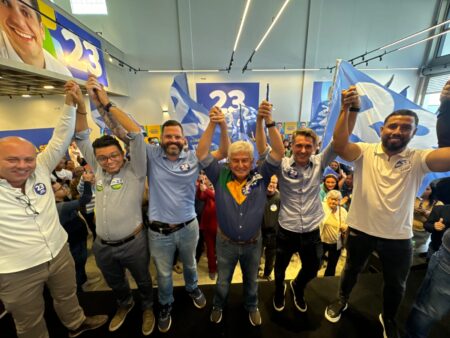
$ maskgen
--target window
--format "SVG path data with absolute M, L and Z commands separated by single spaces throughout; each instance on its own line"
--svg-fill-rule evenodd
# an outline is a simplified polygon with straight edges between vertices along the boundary
M 70 0 L 72 14 L 88 14 L 107 15 L 108 13 L 107 11 L 106 0 Z
M 423 103 L 422 107 L 425 109 L 434 113 L 436 113 L 439 107 L 440 103 L 440 93 L 445 84 L 449 78 L 449 74 L 443 74 L 445 75 L 434 76 L 429 78 L 428 85 L 427 85 Z

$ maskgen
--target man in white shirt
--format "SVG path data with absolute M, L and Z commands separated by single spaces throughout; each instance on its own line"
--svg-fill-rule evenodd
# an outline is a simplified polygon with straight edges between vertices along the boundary
M 43 49 L 43 42 L 45 34 L 38 9 L 37 0 L 5 0 L 0 2 L 0 56 L 16 61 L 32 65 L 38 68 L 45 69 L 71 77 L 72 75 L 68 68 L 61 61 L 57 59 L 47 51 Z
M 45 150 L 37 156 L 35 147 L 28 141 L 19 137 L 7 137 L 0 139 L 0 211 L 0 285 L 0 297 L 7 311 L 12 314 L 19 338 L 46 338 L 48 334 L 44 318 L 44 300 L 42 292 L 45 283 L 52 295 L 55 310 L 62 323 L 69 329 L 69 337 L 75 337 L 87 330 L 95 329 L 107 322 L 107 315 L 86 317 L 77 300 L 74 263 L 67 245 L 67 234 L 60 224 L 50 178 L 50 173 L 64 154 L 74 133 L 76 105 L 80 106 L 84 105 L 84 98 L 76 82 L 69 81 L 65 87 L 67 93 L 62 116 L 55 129 L 53 136 Z
M 415 134 L 419 123 L 417 114 L 409 110 L 398 110 L 387 116 L 381 129 L 381 143 L 372 144 L 364 143 L 351 143 L 348 139 L 350 135 L 347 125 L 348 118 L 354 118 L 359 109 L 352 109 L 359 100 L 355 87 L 343 92 L 341 110 L 333 135 L 335 152 L 343 159 L 355 163 L 353 197 L 347 220 L 349 231 L 347 246 L 348 256 L 341 280 L 338 300 L 328 306 L 325 311 L 325 318 L 331 322 L 338 322 L 342 312 L 347 309 L 349 296 L 357 281 L 357 277 L 364 267 L 373 250 L 377 252 L 383 268 L 384 283 L 383 298 L 383 310 L 379 317 L 384 333 L 384 337 L 398 337 L 395 316 L 403 297 L 412 259 L 412 229 L 414 200 L 424 175 L 432 171 L 441 172 L 450 171 L 450 147 L 433 150 L 421 150 L 408 148 L 407 145 Z M 450 96 L 441 96 L 441 99 L 450 99 Z

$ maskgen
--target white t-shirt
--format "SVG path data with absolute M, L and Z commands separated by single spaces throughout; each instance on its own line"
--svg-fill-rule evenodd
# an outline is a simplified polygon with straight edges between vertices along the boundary
M 354 180 L 353 197 L 347 219 L 348 226 L 374 236 L 389 239 L 410 239 L 413 235 L 412 229 L 413 219 L 414 201 L 424 175 L 431 171 L 425 162 L 427 155 L 433 150 L 406 149 L 402 152 L 389 158 L 387 154 L 383 151 L 381 143 L 374 144 L 362 143 L 356 143 L 361 149 L 361 154 L 354 162 Z

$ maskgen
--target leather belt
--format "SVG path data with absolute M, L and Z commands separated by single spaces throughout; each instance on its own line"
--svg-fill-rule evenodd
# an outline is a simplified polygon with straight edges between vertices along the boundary
M 143 228 L 143 224 L 140 224 L 134 231 L 131 235 L 127 237 L 120 240 L 111 241 L 100 239 L 101 243 L 105 245 L 114 246 L 114 247 L 119 246 L 131 241 L 132 240 L 141 232 Z
M 227 236 L 218 228 L 218 232 L 222 237 L 225 240 L 234 244 L 242 245 L 253 244 L 257 242 L 260 236 L 260 232 L 259 232 L 252 238 L 248 240 L 244 241 L 237 241 L 232 239 Z
M 164 235 L 168 235 L 179 230 L 188 225 L 196 219 L 194 218 L 192 219 L 182 223 L 176 224 L 170 224 L 157 221 L 150 222 L 149 228 L 153 231 L 157 232 Z

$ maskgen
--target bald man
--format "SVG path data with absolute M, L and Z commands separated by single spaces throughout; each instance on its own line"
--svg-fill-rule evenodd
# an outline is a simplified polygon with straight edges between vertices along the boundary
M 60 224 L 50 180 L 50 174 L 64 154 L 74 132 L 76 104 L 80 108 L 84 103 L 83 96 L 76 82 L 69 81 L 65 86 L 66 96 L 63 113 L 45 150 L 37 156 L 35 146 L 21 137 L 7 137 L 0 139 L 0 211 L 0 285 L 0 297 L 7 311 L 12 314 L 16 327 L 18 338 L 42 338 L 49 337 L 44 318 L 44 307 L 43 288 L 45 283 L 52 295 L 55 310 L 62 323 L 69 329 L 69 337 L 75 337 L 87 330 L 94 329 L 106 323 L 107 316 L 86 317 L 77 300 L 74 263 L 67 245 L 67 234 Z

